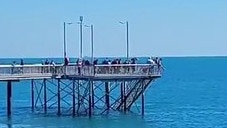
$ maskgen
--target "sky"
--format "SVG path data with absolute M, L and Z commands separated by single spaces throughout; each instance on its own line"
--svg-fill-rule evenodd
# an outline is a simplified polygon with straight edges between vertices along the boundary
M 123 22 L 128 21 L 129 25 L 129 56 L 183 56 L 227 56 L 227 0 L 0 0 L 0 58 L 15 58 L 46 57 L 63 57 L 63 22 L 69 22 L 74 23 L 66 26 L 67 56 L 72 57 L 79 57 L 80 47 L 79 24 L 79 16 L 84 16 L 84 25 L 94 25 L 94 56 L 100 57 L 113 56 L 118 56 L 122 57 L 126 56 L 126 24 L 119 24 L 119 20 Z M 91 56 L 90 28 L 83 27 L 83 56 Z

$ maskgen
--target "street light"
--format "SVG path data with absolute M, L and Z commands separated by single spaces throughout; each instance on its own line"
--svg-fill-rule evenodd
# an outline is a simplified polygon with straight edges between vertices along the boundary
M 128 36 L 129 38 L 128 27 L 128 21 L 124 22 L 118 22 L 121 24 L 126 24 L 126 45 L 127 49 L 126 47 L 126 51 L 127 61 L 129 58 L 129 40 Z
M 68 23 L 64 22 L 64 43 L 63 41 L 64 45 L 63 43 L 64 50 L 64 54 L 63 52 L 64 55 L 64 58 L 68 57 L 67 56 L 66 49 L 66 24 L 71 25 L 73 23 Z M 64 60 L 65 63 L 65 58 Z
M 80 16 L 79 21 L 80 19 L 79 25 L 80 23 L 80 57 L 81 59 L 83 55 L 82 54 L 83 52 L 82 47 L 83 49 L 82 44 L 82 28 L 83 20 L 83 16 Z
M 90 29 L 91 43 L 91 63 L 93 63 L 94 57 L 94 43 L 93 40 L 94 42 L 93 35 L 93 25 L 88 26 L 90 25 L 85 25 L 85 27 L 89 27 Z

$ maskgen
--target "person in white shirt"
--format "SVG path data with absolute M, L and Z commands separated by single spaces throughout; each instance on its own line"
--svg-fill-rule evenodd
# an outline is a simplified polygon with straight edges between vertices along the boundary
M 153 58 L 152 60 L 150 56 L 147 61 L 147 65 L 148 64 L 154 65 L 155 63 L 153 60 Z

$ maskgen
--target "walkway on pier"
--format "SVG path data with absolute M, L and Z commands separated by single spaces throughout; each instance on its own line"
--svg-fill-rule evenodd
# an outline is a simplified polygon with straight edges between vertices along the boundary
M 98 65 L 92 66 L 94 65 L 86 66 L 70 65 L 66 66 L 62 65 L 43 65 L 35 64 L 33 65 L 13 65 L 15 66 L 9 65 L 0 65 L 0 81 L 11 80 L 15 80 L 34 79 L 55 78 L 67 78 L 88 79 L 121 79 L 132 78 L 130 79 L 141 77 L 160 77 L 161 75 L 161 69 L 158 68 L 157 65 L 143 64 L 124 64 Z

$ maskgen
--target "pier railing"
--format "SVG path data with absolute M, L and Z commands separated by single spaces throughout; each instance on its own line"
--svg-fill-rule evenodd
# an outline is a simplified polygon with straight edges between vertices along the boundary
M 34 75 L 43 76 L 41 75 L 58 76 L 66 75 L 73 76 L 152 76 L 156 75 L 160 76 L 161 74 L 161 69 L 157 65 L 143 64 L 114 64 L 116 65 L 110 64 L 112 65 L 92 65 L 86 66 L 70 65 L 66 66 L 62 65 L 22 65 L 24 66 L 18 65 L 0 65 L 0 77 L 15 76 L 25 76 Z

